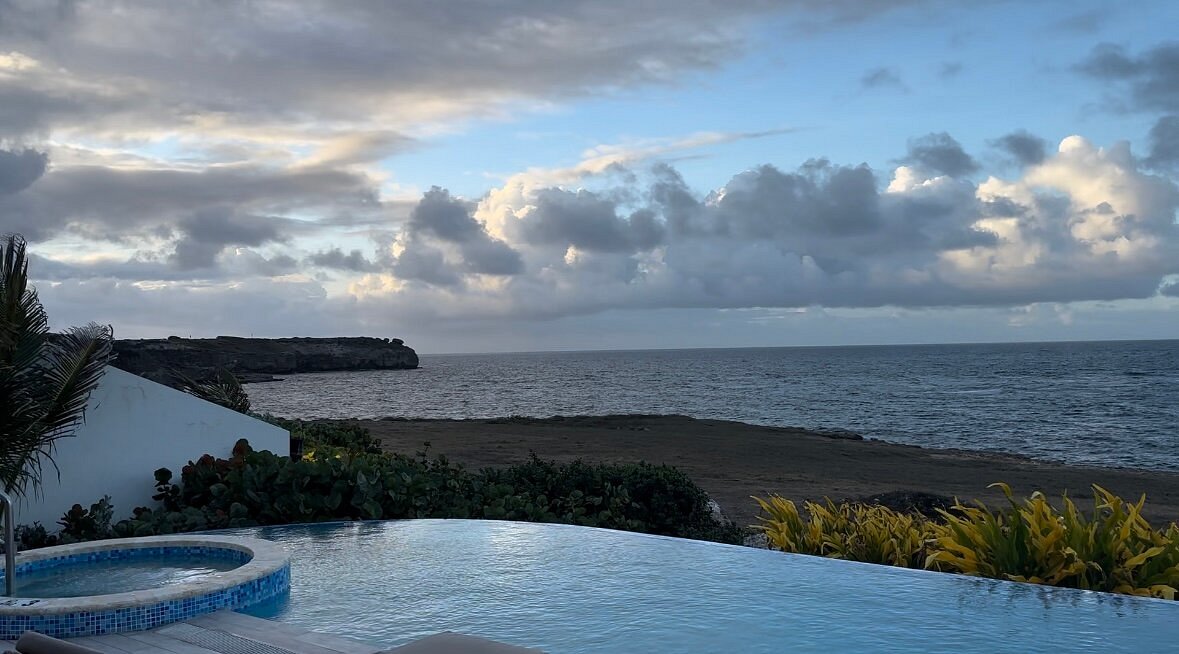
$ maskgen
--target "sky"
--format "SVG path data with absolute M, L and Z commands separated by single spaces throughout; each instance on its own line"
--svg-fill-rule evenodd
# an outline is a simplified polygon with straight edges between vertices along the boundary
M 360 335 L 401 338 L 422 353 L 545 350 L 1179 338 L 1179 3 L 868 0 L 427 1 L 379 2 L 0 0 L 0 233 L 20 232 L 29 242 L 31 275 L 56 328 L 93 321 L 112 324 L 119 338 Z

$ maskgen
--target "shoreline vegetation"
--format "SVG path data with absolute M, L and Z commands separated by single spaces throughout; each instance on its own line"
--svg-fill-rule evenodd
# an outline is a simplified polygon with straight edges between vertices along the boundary
M 864 439 L 850 432 L 774 427 L 673 415 L 609 415 L 599 416 L 510 417 L 466 420 L 385 418 L 381 419 L 321 421 L 357 425 L 368 430 L 386 452 L 413 452 L 429 442 L 431 455 L 442 455 L 471 469 L 508 467 L 527 459 L 531 454 L 560 463 L 581 459 L 588 463 L 638 463 L 667 464 L 685 473 L 719 504 L 726 517 L 745 527 L 757 523 L 757 505 L 750 497 L 777 495 L 794 501 L 857 500 L 885 494 L 920 497 L 926 494 L 968 502 L 977 499 L 996 506 L 1005 502 L 1003 491 L 988 485 L 1005 481 L 1020 497 L 1039 491 L 1056 502 L 1064 495 L 1083 505 L 1091 504 L 1094 483 L 1132 501 L 1147 494 L 1144 517 L 1154 523 L 1179 522 L 1179 473 L 1144 469 L 1091 467 L 1035 460 L 1020 456 L 980 451 L 935 449 Z
M 266 415 L 260 417 L 291 430 L 293 455 L 255 450 L 241 438 L 227 459 L 207 454 L 181 468 L 179 478 L 169 469 L 155 470 L 155 507 L 135 507 L 130 518 L 115 522 L 109 496 L 86 508 L 76 505 L 62 517 L 57 535 L 35 523 L 17 529 L 22 549 L 86 540 L 323 521 L 434 518 L 492 519 L 580 525 L 774 549 L 783 552 L 1174 600 L 1179 588 L 1179 525 L 1173 520 L 1174 498 L 1145 512 L 1147 489 L 1173 491 L 1175 473 L 1071 467 L 997 455 L 929 450 L 866 440 L 848 432 L 820 433 L 671 416 L 592 416 L 474 420 L 293 421 Z M 970 484 L 973 477 L 1030 475 L 1038 478 L 1030 491 L 1014 491 L 1008 483 L 994 481 L 948 498 L 937 483 Z M 801 497 L 802 511 L 792 498 L 800 483 L 822 483 L 829 489 L 869 489 L 871 493 Z M 436 451 L 428 440 L 411 456 L 394 437 L 398 430 L 419 439 L 429 426 L 435 436 L 449 436 Z M 778 475 L 758 477 L 763 487 L 723 511 L 729 496 L 751 492 L 747 476 L 758 465 Z M 502 465 L 474 460 L 473 455 L 510 457 L 527 447 L 528 457 Z M 979 498 L 997 490 L 1007 502 L 984 504 Z M 733 458 L 725 444 L 756 455 Z M 1046 494 L 1059 483 L 1063 497 L 1054 502 Z M 463 453 L 461 436 L 469 437 L 476 449 Z M 1122 499 L 1113 483 L 1134 494 Z M 1088 483 L 1088 495 L 1073 483 Z M 879 478 L 882 463 L 891 476 Z M 657 450 L 672 441 L 675 450 Z

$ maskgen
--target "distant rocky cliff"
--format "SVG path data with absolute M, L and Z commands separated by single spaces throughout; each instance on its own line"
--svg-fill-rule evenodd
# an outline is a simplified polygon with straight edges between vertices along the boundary
M 265 381 L 276 375 L 310 372 L 386 369 L 405 369 L 418 367 L 417 353 L 400 340 L 362 337 L 265 339 L 221 336 L 210 339 L 186 339 L 173 336 L 166 339 L 121 340 L 115 342 L 115 367 L 164 383 L 173 382 L 171 371 L 178 371 L 191 377 L 200 378 L 207 376 L 219 367 L 227 368 L 246 381 Z

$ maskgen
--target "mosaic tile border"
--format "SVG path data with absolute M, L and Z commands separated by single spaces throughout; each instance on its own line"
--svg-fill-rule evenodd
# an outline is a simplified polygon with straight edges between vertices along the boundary
M 289 592 L 290 582 L 289 554 L 278 544 L 265 540 L 223 536 L 158 536 L 154 537 L 108 540 L 46 548 L 18 555 L 17 573 L 55 566 L 103 560 L 178 554 L 197 554 L 243 561 L 243 565 L 232 570 L 209 574 L 194 580 L 155 589 L 86 597 L 42 599 L 26 598 L 0 598 L 0 640 L 16 639 L 25 631 L 34 630 L 57 637 L 75 637 L 145 630 L 223 609 L 241 609 Z

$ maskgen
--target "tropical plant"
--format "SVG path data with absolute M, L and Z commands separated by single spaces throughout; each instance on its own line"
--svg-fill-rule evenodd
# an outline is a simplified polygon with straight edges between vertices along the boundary
M 28 284 L 28 265 L 25 240 L 17 234 L 6 238 L 0 253 L 0 484 L 6 491 L 20 495 L 36 492 L 41 482 L 44 462 L 52 464 L 56 440 L 71 435 L 84 418 L 87 401 L 112 357 L 112 332 L 110 327 L 92 323 L 82 327 L 69 328 L 62 334 L 50 334 L 47 316 L 35 289 Z
M 420 452 L 413 456 L 323 445 L 298 460 L 264 451 L 254 451 L 245 440 L 239 440 L 227 460 L 205 455 L 183 467 L 177 480 L 167 468 L 154 471 L 156 508 L 137 507 L 130 518 L 111 525 L 113 536 L 131 537 L 233 527 L 344 520 L 423 518 L 497 519 L 575 524 L 740 544 L 745 532 L 730 522 L 717 519 L 708 509 L 707 494 L 674 468 L 644 464 L 558 464 L 531 457 L 528 462 L 501 470 L 469 471 L 443 457 Z M 80 538 L 80 534 L 103 533 L 107 504 L 99 501 L 88 511 L 77 505 L 62 518 L 63 537 Z M 361 428 L 335 433 L 333 437 L 365 441 L 369 434 Z
M 62 528 L 59 538 L 66 543 L 105 539 L 113 536 L 112 521 L 114 508 L 110 501 L 110 496 L 105 496 L 85 510 L 80 504 L 74 504 L 58 523 Z
M 1010 505 L 1002 511 L 992 511 L 979 501 L 972 507 L 957 506 L 958 515 L 943 513 L 946 523 L 932 527 L 936 543 L 927 561 L 927 567 L 993 578 L 1173 599 L 1179 591 L 1179 527 L 1172 523 L 1166 530 L 1156 530 L 1141 516 L 1145 495 L 1135 503 L 1126 501 L 1095 484 L 1092 517 L 1085 516 L 1067 496 L 1063 501 L 1063 513 L 1051 505 L 1042 493 L 1036 492 L 1022 502 L 1015 499 L 1009 486 L 995 483 L 1005 494 Z
M 1008 506 L 995 511 L 981 502 L 939 510 L 938 520 L 878 506 L 849 503 L 805 503 L 803 512 L 791 501 L 774 495 L 766 500 L 755 498 L 762 510 L 760 528 L 772 548 L 787 552 L 942 571 L 1006 580 L 1172 599 L 1179 594 L 1179 526 L 1173 523 L 1164 529 L 1155 529 L 1141 516 L 1146 497 L 1130 503 L 1095 484 L 1093 511 L 1087 516 L 1066 496 L 1063 511 L 1057 509 L 1038 491 L 1020 502 L 1005 483 L 993 484 L 1007 496 Z
M 760 529 L 765 533 L 772 548 L 792 553 L 816 555 L 862 562 L 904 567 L 920 567 L 925 563 L 927 542 L 932 535 L 929 529 L 929 521 L 919 514 L 896 511 L 880 505 L 853 503 L 835 503 L 828 499 L 824 503 L 806 502 L 804 506 L 806 518 L 793 502 L 778 496 L 772 496 L 767 500 L 755 498 L 762 510 Z
M 172 371 L 179 389 L 189 394 L 204 400 L 244 414 L 249 413 L 250 407 L 250 400 L 241 383 L 231 371 L 223 367 L 218 367 L 210 377 L 202 380 L 197 380 L 178 371 Z

